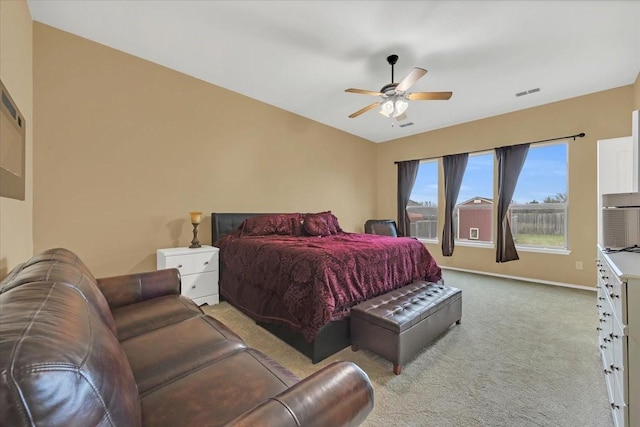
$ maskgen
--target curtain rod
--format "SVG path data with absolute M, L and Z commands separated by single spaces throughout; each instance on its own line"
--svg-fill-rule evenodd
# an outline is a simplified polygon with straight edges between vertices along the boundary
M 516 146 L 528 144 L 533 144 L 546 142 L 567 139 L 571 138 L 575 141 L 576 138 L 582 138 L 586 136 L 585 132 L 580 132 L 582 133 L 567 136 L 551 138 L 549 139 L 534 141 L 525 143 L 521 143 L 510 145 L 511 146 Z M 418 159 L 413 160 L 429 160 L 439 158 L 444 156 L 442 155 L 438 156 Z M 487 151 L 491 149 L 481 149 L 482 150 L 477 150 L 468 152 L 468 154 Z M 503 148 L 508 146 L 504 146 L 500 147 L 496 147 L 492 148 L 492 149 Z M 395 165 L 404 161 L 394 161 Z M 460 154 L 459 152 L 454 154 Z M 403 160 L 406 161 L 411 161 L 409 160 Z

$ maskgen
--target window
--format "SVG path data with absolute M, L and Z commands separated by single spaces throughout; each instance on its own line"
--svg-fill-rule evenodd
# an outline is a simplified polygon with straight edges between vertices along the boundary
M 454 211 L 454 230 L 457 241 L 492 242 L 493 202 L 494 152 L 489 152 L 474 154 L 470 154 Z
M 406 208 L 410 222 L 410 235 L 422 239 L 438 239 L 437 221 L 438 209 L 438 160 L 427 160 L 420 163 L 416 179 L 412 191 L 409 202 Z
M 565 141 L 560 143 L 531 145 L 520 174 L 508 215 L 510 215 L 512 234 L 517 247 L 557 248 L 558 249 L 567 248 L 567 178 L 568 172 L 567 153 L 568 145 Z

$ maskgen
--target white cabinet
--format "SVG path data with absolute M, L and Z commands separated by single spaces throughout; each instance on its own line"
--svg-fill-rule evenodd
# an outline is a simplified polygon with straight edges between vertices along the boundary
M 602 194 L 619 193 L 627 193 L 634 192 L 634 150 L 632 136 L 626 137 L 599 140 L 597 146 L 597 169 L 598 173 L 597 188 L 598 202 L 597 200 L 598 214 L 598 243 L 603 245 L 602 226 Z
M 607 253 L 598 246 L 598 281 L 597 304 L 599 319 L 599 346 L 602 358 L 603 370 L 605 376 L 613 418 L 617 427 L 640 427 L 640 312 L 632 308 L 640 306 L 640 253 L 623 252 Z
M 157 250 L 157 269 L 176 268 L 181 272 L 181 294 L 190 298 L 199 305 L 206 303 L 210 305 L 217 304 L 219 300 L 218 281 L 219 277 L 218 264 L 219 249 L 211 246 L 204 246 L 200 248 L 170 248 Z

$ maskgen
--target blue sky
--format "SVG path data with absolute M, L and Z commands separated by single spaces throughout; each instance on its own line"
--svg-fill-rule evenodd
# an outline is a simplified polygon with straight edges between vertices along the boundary
M 517 203 L 526 203 L 536 200 L 540 202 L 548 196 L 552 197 L 559 193 L 567 193 L 567 144 L 557 144 L 534 145 L 530 147 L 513 199 Z M 494 154 L 492 150 L 489 154 L 470 155 L 458 200 L 459 202 L 478 196 L 493 199 L 493 182 Z M 439 164 L 435 161 L 422 163 L 413 189 L 411 199 L 420 202 L 429 201 L 437 205 L 437 165 Z

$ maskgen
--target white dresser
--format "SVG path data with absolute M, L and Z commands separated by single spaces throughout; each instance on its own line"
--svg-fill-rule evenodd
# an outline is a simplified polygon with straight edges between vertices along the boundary
M 157 269 L 176 268 L 181 272 L 181 294 L 190 298 L 199 305 L 206 303 L 210 305 L 217 304 L 219 300 L 218 281 L 219 277 L 218 264 L 219 249 L 211 246 L 203 246 L 200 248 L 170 248 L 157 250 Z
M 616 427 L 640 427 L 640 253 L 621 252 L 609 254 L 598 247 L 598 282 L 597 303 L 599 318 L 599 341 L 604 373 L 614 420 Z

